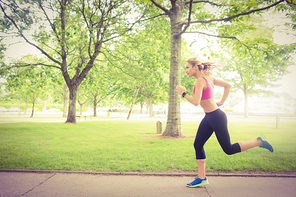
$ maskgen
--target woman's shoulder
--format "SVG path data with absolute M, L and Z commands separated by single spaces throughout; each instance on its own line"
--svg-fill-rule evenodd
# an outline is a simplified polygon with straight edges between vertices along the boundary
M 200 77 L 196 79 L 197 84 L 199 82 L 200 83 L 205 82 L 206 77 L 205 79 L 205 77 Z
M 204 77 L 199 77 L 201 78 L 197 78 L 195 84 L 195 86 L 202 86 L 206 85 L 206 82 Z
M 229 83 L 219 79 L 213 79 L 214 85 L 220 86 L 223 87 L 230 86 L 231 88 L 231 84 L 229 84 Z
M 198 79 L 202 79 L 200 81 L 202 80 L 206 82 L 212 81 L 213 83 L 214 79 L 214 78 L 210 76 L 204 76 Z

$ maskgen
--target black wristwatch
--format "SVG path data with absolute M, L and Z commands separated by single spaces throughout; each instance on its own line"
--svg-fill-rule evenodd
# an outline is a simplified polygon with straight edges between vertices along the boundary
M 182 97 L 186 97 L 184 96 L 188 93 L 184 92 L 182 93 Z

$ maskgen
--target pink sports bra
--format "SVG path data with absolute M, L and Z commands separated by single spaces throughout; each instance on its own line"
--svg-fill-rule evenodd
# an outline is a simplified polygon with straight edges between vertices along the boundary
M 213 89 L 206 79 L 205 77 L 201 77 L 206 81 L 207 85 L 207 87 L 204 91 L 203 89 L 201 100 L 205 100 L 208 99 L 213 98 Z M 195 87 L 194 85 L 193 94 L 195 94 Z

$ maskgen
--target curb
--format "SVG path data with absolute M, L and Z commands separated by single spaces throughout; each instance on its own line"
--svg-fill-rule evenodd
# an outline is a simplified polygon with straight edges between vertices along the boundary
M 0 169 L 0 174 L 1 172 L 22 173 L 49 173 L 54 174 L 52 173 L 77 174 L 85 174 L 113 176 L 167 176 L 196 176 L 198 172 L 106 172 L 84 171 L 75 171 L 53 170 L 35 170 L 15 169 Z M 294 172 L 276 172 L 278 173 L 270 172 L 254 172 L 250 171 L 246 172 L 237 172 L 233 171 L 235 172 L 207 172 L 207 176 L 211 176 L 232 177 L 265 177 L 286 178 L 296 178 L 296 173 Z

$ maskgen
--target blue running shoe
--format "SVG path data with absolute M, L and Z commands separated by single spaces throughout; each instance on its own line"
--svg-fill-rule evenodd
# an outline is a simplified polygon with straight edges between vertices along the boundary
M 209 184 L 207 177 L 206 177 L 203 179 L 201 179 L 197 177 L 193 182 L 187 184 L 188 187 L 197 187 L 207 185 Z
M 260 146 L 258 147 L 267 149 L 271 152 L 273 152 L 274 151 L 272 146 L 260 135 L 257 139 L 258 140 L 260 140 L 262 142 Z

